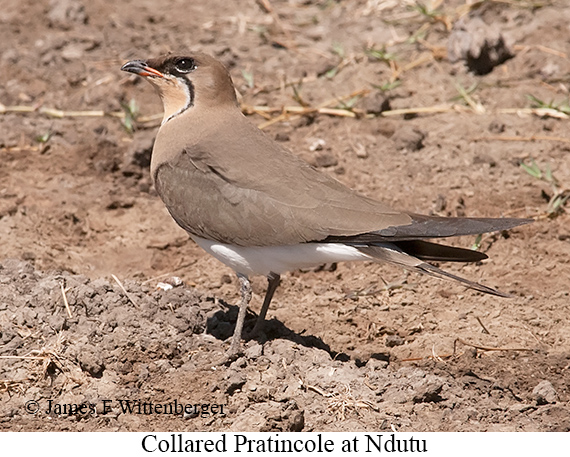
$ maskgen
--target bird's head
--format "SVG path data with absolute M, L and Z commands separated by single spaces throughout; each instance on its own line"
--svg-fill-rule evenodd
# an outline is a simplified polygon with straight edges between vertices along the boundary
M 237 106 L 237 101 L 235 91 L 230 75 L 222 63 L 207 54 L 198 53 L 183 55 L 167 55 L 162 57 L 146 60 L 132 60 L 123 65 L 121 70 L 133 73 L 144 77 L 158 90 L 164 106 L 164 113 L 163 124 L 187 111 L 192 110 L 198 107 L 211 109 L 228 105 Z

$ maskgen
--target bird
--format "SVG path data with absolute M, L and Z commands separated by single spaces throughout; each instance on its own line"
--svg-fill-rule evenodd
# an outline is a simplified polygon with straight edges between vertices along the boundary
M 257 321 L 250 335 L 255 337 L 261 330 L 270 304 L 284 272 L 341 261 L 373 261 L 394 264 L 409 270 L 454 281 L 481 292 L 504 297 L 510 295 L 445 271 L 429 262 L 476 262 L 487 258 L 486 254 L 474 250 L 443 245 L 429 240 L 464 235 L 473 235 L 510 229 L 533 221 L 525 218 L 478 218 L 429 216 L 393 209 L 384 203 L 360 194 L 307 163 L 254 125 L 241 111 L 232 79 L 226 67 L 213 56 L 197 51 L 126 62 L 120 69 L 144 77 L 158 92 L 163 104 L 164 114 L 152 151 L 150 174 L 156 190 L 174 220 L 200 247 L 236 272 L 240 285 L 240 304 L 235 328 L 227 354 L 234 357 L 240 353 L 244 321 L 252 295 L 250 275 L 262 275 L 267 278 L 268 286 Z

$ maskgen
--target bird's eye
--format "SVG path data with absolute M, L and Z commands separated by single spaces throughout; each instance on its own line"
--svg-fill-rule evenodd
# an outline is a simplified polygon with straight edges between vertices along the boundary
M 176 60 L 174 64 L 176 70 L 180 72 L 181 73 L 187 73 L 195 69 L 196 67 L 194 60 L 190 58 L 182 58 L 177 60 Z

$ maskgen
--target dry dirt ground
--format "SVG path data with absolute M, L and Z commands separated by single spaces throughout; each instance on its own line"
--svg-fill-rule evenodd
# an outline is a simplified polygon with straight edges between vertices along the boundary
M 3 0 L 0 15 L 0 418 L 2 430 L 35 430 L 382 431 L 570 431 L 570 220 L 565 202 L 570 181 L 568 117 L 570 6 L 566 1 L 427 2 L 423 7 L 411 1 L 379 0 L 199 1 Z M 269 312 L 265 335 L 244 343 L 245 355 L 229 365 L 214 365 L 228 345 L 237 314 L 238 286 L 231 270 L 204 254 L 170 218 L 152 187 L 147 169 L 162 106 L 149 84 L 118 70 L 126 60 L 191 49 L 212 53 L 228 64 L 249 118 L 304 159 L 355 189 L 404 210 L 445 215 L 534 217 L 535 223 L 508 232 L 454 240 L 458 246 L 478 245 L 491 259 L 475 265 L 444 265 L 449 270 L 513 294 L 510 299 L 484 295 L 453 284 L 375 264 L 341 264 L 285 275 Z M 189 406 L 185 414 L 137 413 L 136 403 L 206 405 L 204 411 Z M 255 278 L 252 311 L 258 312 L 266 280 Z M 170 290 L 157 289 L 157 283 L 177 275 L 184 283 Z M 127 400 L 136 408 L 122 412 Z

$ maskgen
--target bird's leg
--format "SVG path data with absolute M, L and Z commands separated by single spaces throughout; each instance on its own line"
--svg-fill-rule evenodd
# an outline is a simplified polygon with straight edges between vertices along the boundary
M 268 286 L 267 290 L 262 307 L 255 325 L 251 333 L 252 336 L 256 336 L 261 329 L 262 329 L 269 306 L 275 292 L 280 283 L 280 275 L 272 272 L 270 272 L 267 278 L 268 280 Z
M 241 301 L 237 320 L 234 332 L 228 354 L 230 357 L 238 354 L 240 350 L 240 346 L 244 322 L 248 306 L 252 296 L 252 292 L 249 279 L 244 275 L 238 273 L 237 275 L 240 282 L 240 287 Z

